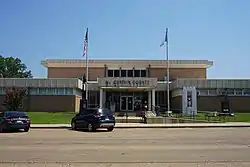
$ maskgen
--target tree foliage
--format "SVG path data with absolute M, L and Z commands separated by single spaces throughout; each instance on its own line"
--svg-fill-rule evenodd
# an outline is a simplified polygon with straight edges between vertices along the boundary
M 22 88 L 12 87 L 10 88 L 6 88 L 5 93 L 5 97 L 4 104 L 6 108 L 10 111 L 17 111 L 21 105 L 24 97 L 26 96 L 26 89 Z
M 33 77 L 31 71 L 26 69 L 28 68 L 26 66 L 19 58 L 9 57 L 4 57 L 0 55 L 0 78 L 31 78 Z

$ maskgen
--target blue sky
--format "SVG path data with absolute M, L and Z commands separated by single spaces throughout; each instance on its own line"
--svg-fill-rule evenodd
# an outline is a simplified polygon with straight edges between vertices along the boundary
M 250 0 L 70 0 L 25 0 L 21 1 L 15 0 L 0 0 L 0 18 L 1 22 L 0 31 L 0 55 L 19 57 L 32 71 L 34 76 L 39 77 L 46 77 L 46 69 L 40 65 L 40 61 L 47 58 L 82 58 L 83 42 L 86 28 L 89 27 L 89 57 L 95 59 L 105 58 L 120 59 L 164 59 L 164 48 L 158 47 L 164 38 L 165 28 L 169 27 L 169 53 L 170 59 L 206 59 L 214 61 L 214 66 L 208 69 L 208 78 L 250 78 L 250 12 L 249 8 L 250 4 Z

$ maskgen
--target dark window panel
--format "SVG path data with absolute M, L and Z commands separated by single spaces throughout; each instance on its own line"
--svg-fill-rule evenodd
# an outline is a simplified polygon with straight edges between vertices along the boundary
M 133 77 L 133 70 L 128 70 L 127 73 L 128 73 L 127 77 Z
M 126 72 L 127 74 L 127 70 L 121 70 L 121 77 L 127 77 Z
M 141 70 L 141 77 L 146 77 L 146 70 Z
M 140 70 L 134 70 L 134 77 L 140 77 Z
M 120 77 L 120 70 L 114 70 L 114 77 Z
M 114 77 L 113 71 L 114 72 L 113 70 L 112 70 L 108 70 L 108 77 Z

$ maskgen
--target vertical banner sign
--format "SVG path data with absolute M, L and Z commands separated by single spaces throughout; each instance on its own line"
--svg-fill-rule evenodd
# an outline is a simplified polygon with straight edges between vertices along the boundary
M 182 113 L 186 115 L 191 115 L 195 114 L 196 116 L 197 112 L 197 92 L 195 87 L 183 87 L 182 94 Z
M 187 93 L 187 107 L 192 107 L 192 98 L 193 100 L 192 95 L 192 91 L 188 90 Z

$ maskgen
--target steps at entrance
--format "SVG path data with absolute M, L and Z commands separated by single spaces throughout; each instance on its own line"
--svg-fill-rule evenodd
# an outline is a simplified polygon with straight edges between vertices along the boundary
M 147 111 L 147 117 L 155 117 L 156 116 L 155 112 L 151 111 Z
M 115 116 L 122 117 L 127 117 L 125 116 L 132 117 L 142 117 L 142 112 L 140 111 L 136 112 L 126 112 L 128 113 L 124 112 L 115 112 Z M 155 112 L 151 111 L 147 111 L 146 115 L 148 116 L 146 117 L 155 117 L 156 116 Z
M 143 121 L 141 117 L 116 117 L 115 120 L 116 118 L 116 123 L 142 123 Z
M 118 117 L 126 117 L 126 115 L 129 117 L 137 117 L 142 115 L 137 114 L 139 113 L 133 112 L 126 112 L 128 113 L 124 112 L 117 112 L 114 114 Z
M 141 113 L 142 112 L 126 112 L 128 113 L 124 112 L 117 112 L 115 113 L 116 117 L 116 119 L 115 117 L 117 123 L 143 123 L 143 119 Z M 147 111 L 146 116 L 149 117 L 154 117 L 157 115 L 152 111 Z

